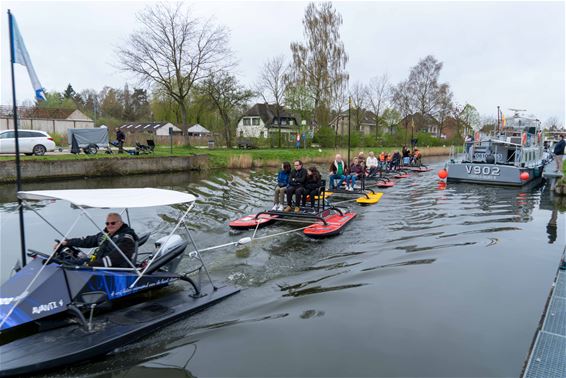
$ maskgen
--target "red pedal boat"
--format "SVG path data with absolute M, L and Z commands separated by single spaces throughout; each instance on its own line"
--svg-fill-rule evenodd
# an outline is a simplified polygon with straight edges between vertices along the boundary
M 236 220 L 230 222 L 229 225 L 231 228 L 238 229 L 245 229 L 256 228 L 256 227 L 260 228 L 269 224 L 276 220 L 279 216 L 276 214 L 263 213 L 256 216 L 256 214 L 248 215 Z

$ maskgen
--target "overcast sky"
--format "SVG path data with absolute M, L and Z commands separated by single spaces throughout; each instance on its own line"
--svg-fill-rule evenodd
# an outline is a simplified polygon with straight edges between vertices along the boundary
M 565 114 L 565 7 L 563 1 L 446 2 L 428 2 L 343 1 L 333 3 L 345 21 L 340 30 L 349 59 L 347 67 L 352 83 L 356 81 L 367 83 L 371 77 L 387 73 L 392 84 L 407 79 L 411 67 L 430 53 L 444 64 L 440 77 L 441 82 L 449 83 L 457 103 L 474 105 L 482 116 L 495 116 L 497 104 L 510 116 L 509 108 L 526 109 L 543 121 L 555 116 L 564 125 Z M 105 85 L 120 88 L 127 82 L 131 88 L 137 85 L 136 79 L 115 69 L 116 58 L 115 51 L 137 27 L 135 14 L 147 6 L 148 2 L 78 1 L 54 2 L 2 1 L 1 30 L 1 105 L 11 105 L 9 50 L 7 34 L 7 8 L 14 14 L 41 83 L 47 91 L 63 91 L 69 82 L 77 92 L 90 88 L 100 91 Z M 231 35 L 230 45 L 239 61 L 238 76 L 244 84 L 251 85 L 257 78 L 260 68 L 268 58 L 282 54 L 290 58 L 289 42 L 304 40 L 302 22 L 307 2 L 274 1 L 268 2 L 208 2 L 189 2 L 192 11 L 199 17 L 214 17 L 216 22 L 229 28 Z M 33 98 L 33 90 L 24 67 L 16 65 L 17 98 L 19 103 Z

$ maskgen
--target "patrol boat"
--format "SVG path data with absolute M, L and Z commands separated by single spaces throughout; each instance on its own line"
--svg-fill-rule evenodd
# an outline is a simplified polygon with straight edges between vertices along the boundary
M 465 143 L 464 154 L 458 159 L 452 149 L 449 160 L 445 164 L 447 182 L 459 182 L 515 186 L 521 186 L 541 180 L 544 166 L 549 162 L 545 157 L 543 145 L 543 139 L 540 120 L 530 117 L 521 116 L 519 112 L 524 110 L 512 109 L 514 113 L 513 117 L 507 120 L 502 116 L 497 128 L 491 135 L 483 135 L 477 130 L 473 139 Z

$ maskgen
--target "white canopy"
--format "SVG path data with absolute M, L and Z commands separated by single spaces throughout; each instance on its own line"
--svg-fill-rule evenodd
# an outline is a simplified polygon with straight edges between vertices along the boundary
M 118 189 L 94 189 L 60 190 L 24 191 L 17 192 L 18 198 L 24 200 L 64 200 L 81 207 L 102 208 L 131 208 L 160 206 L 193 202 L 196 198 L 191 194 L 170 190 L 150 188 L 120 188 Z

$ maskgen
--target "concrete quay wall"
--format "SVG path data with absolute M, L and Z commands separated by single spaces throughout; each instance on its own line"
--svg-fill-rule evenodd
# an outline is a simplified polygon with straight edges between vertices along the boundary
M 150 173 L 163 173 L 206 169 L 208 165 L 208 155 L 192 155 L 194 156 L 133 158 L 126 157 L 122 158 L 107 158 L 71 160 L 21 160 L 21 170 L 22 180 L 27 182 L 43 180 L 52 180 L 81 177 L 121 176 Z M 0 161 L 0 183 L 10 183 L 16 181 L 16 167 L 15 160 Z

